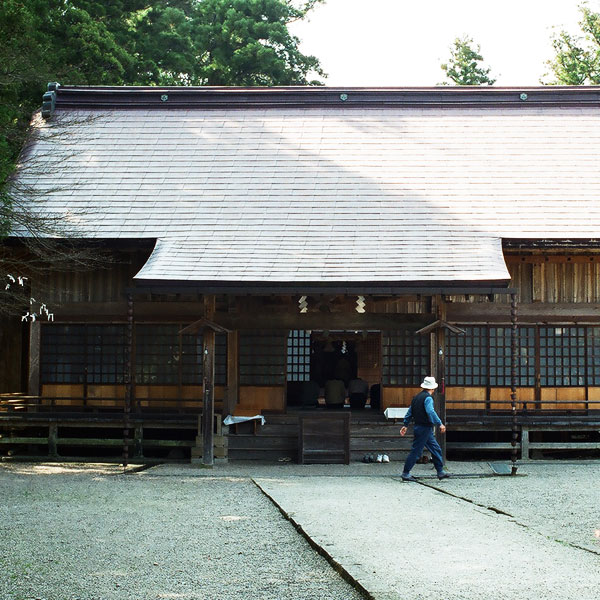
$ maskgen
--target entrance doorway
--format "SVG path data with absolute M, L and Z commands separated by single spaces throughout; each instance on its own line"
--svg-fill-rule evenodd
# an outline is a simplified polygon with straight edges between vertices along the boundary
M 313 391 L 318 386 L 319 404 L 323 405 L 327 382 L 333 380 L 342 381 L 347 393 L 351 380 L 361 379 L 365 381 L 370 391 L 376 385 L 380 390 L 381 376 L 381 331 L 355 331 L 295 330 L 289 332 L 287 352 L 287 406 L 303 405 L 303 390 L 307 389 L 306 383 L 310 381 Z

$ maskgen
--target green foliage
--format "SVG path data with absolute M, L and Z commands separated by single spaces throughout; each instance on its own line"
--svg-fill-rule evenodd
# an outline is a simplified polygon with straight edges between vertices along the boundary
M 134 54 L 139 58 L 135 83 L 147 85 L 171 85 L 175 84 L 198 85 L 299 85 L 320 83 L 309 79 L 309 72 L 324 76 L 316 57 L 302 55 L 298 48 L 299 40 L 288 32 L 287 24 L 304 17 L 315 1 L 299 8 L 289 0 L 209 0 L 182 2 L 158 3 L 146 10 L 138 11 L 134 16 Z
M 600 13 L 592 11 L 586 4 L 580 6 L 582 17 L 580 24 L 584 37 L 572 35 L 565 31 L 561 31 L 552 41 L 555 54 L 554 58 L 547 62 L 555 78 L 547 83 L 567 85 L 600 84 Z
M 474 40 L 466 36 L 462 38 L 456 38 L 453 45 L 450 49 L 450 57 L 449 61 L 441 66 L 448 79 L 458 85 L 493 85 L 496 81 L 490 77 L 491 68 L 484 68 L 480 64 L 483 60 L 479 45 L 473 46 Z M 444 81 L 444 86 L 448 83 Z
M 288 32 L 287 25 L 295 20 L 302 19 L 314 4 L 314 1 L 301 8 L 296 7 L 288 0 L 204 0 L 197 4 L 197 31 L 196 44 L 199 49 L 200 67 L 198 75 L 201 82 L 211 85 L 294 85 L 319 83 L 308 79 L 309 72 L 324 76 L 318 61 L 314 56 L 305 56 L 298 49 L 299 40 Z

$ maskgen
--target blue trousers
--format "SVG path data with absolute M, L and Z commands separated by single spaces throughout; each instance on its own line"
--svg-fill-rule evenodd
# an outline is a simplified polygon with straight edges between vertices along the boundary
M 409 474 L 416 462 L 420 457 L 424 448 L 426 448 L 430 451 L 434 465 L 438 474 L 443 473 L 443 460 L 441 448 L 434 436 L 433 431 L 433 427 L 418 425 L 414 425 L 414 438 L 411 450 L 404 464 L 403 474 Z

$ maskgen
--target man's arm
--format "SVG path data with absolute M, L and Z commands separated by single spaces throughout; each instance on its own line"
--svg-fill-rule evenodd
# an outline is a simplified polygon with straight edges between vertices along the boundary
M 403 423 L 405 423 L 404 424 L 400 431 L 400 435 L 403 436 L 406 434 L 407 430 L 407 426 L 410 424 L 412 417 L 411 407 L 409 407 L 405 415 Z
M 446 429 L 441 420 L 434 409 L 434 405 L 432 396 L 428 396 L 425 400 L 425 409 L 428 416 L 432 424 L 439 426 L 442 433 L 444 433 Z

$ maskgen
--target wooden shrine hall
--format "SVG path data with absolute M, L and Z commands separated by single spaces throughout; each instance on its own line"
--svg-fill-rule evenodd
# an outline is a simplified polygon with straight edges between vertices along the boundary
M 0 453 L 15 456 L 92 456 L 197 460 L 211 465 L 214 458 L 344 463 L 375 451 L 401 461 L 410 444 L 387 409 L 408 406 L 424 376 L 433 374 L 441 383 L 435 406 L 449 426 L 444 451 L 528 458 L 572 451 L 589 454 L 600 451 L 600 87 L 476 88 L 231 88 L 81 87 L 50 84 L 14 180 L 35 192 L 36 210 L 60 222 L 68 239 L 95 246 L 111 258 L 102 268 L 62 271 L 49 267 L 41 279 L 31 278 L 31 297 L 41 299 L 54 315 L 3 319 L 0 392 Z M 24 233 L 15 230 L 3 250 L 15 251 Z

